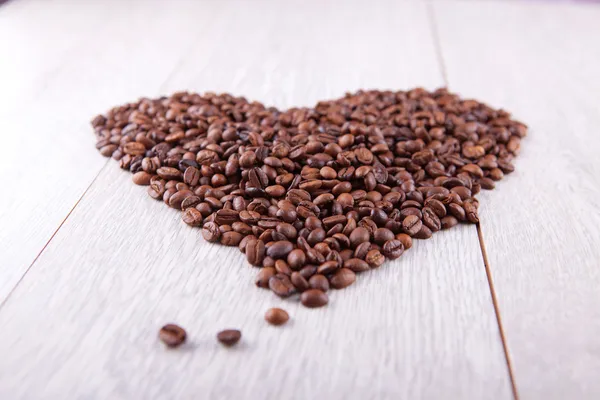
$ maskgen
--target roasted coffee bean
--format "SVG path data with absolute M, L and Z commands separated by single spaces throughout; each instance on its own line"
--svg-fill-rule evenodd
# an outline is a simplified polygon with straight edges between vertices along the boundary
M 294 271 L 296 272 L 291 273 L 290 279 L 292 283 L 299 292 L 301 292 L 308 289 L 309 287 L 308 281 L 304 278 L 300 272 Z
M 385 258 L 378 249 L 373 249 L 368 252 L 365 257 L 365 261 L 368 265 L 368 267 L 372 268 L 376 268 L 380 266 L 384 263 L 385 259 Z
M 356 275 L 351 269 L 347 268 L 341 268 L 334 273 L 329 279 L 331 287 L 337 289 L 341 289 L 349 286 L 354 283 L 356 279 Z
M 217 335 L 217 340 L 222 344 L 228 347 L 230 347 L 238 343 L 242 336 L 241 331 L 232 329 L 220 331 Z
M 403 245 L 405 250 L 407 250 L 411 248 L 412 246 L 412 239 L 409 235 L 402 233 L 400 233 L 395 236 L 396 240 L 399 240 Z
M 276 273 L 276 272 L 274 267 L 263 267 L 259 272 L 255 281 L 255 282 L 258 287 L 265 288 L 269 288 L 269 281 Z
M 226 246 L 238 246 L 243 237 L 240 233 L 233 231 L 229 231 L 224 233 L 221 235 L 220 243 Z
M 370 235 L 368 230 L 363 227 L 358 227 L 351 233 L 349 238 L 351 246 L 355 248 L 362 243 L 367 242 L 370 240 Z
M 257 266 L 261 266 L 263 261 L 265 257 L 265 243 L 261 240 L 250 240 L 246 245 L 245 249 L 245 253 L 248 261 L 251 265 Z
M 411 236 L 415 236 L 415 234 L 421 230 L 422 224 L 421 219 L 415 215 L 410 215 L 403 219 L 402 225 L 404 232 Z
M 288 297 L 294 293 L 295 291 L 294 285 L 293 285 L 288 276 L 280 273 L 277 273 L 269 279 L 269 288 L 277 295 L 281 297 Z
M 184 343 L 187 335 L 185 330 L 177 325 L 173 324 L 167 324 L 160 329 L 159 334 L 160 339 L 166 346 L 171 347 L 177 347 Z
M 188 225 L 201 227 L 205 240 L 238 246 L 252 265 L 263 266 L 260 285 L 265 286 L 272 280 L 275 291 L 287 296 L 296 290 L 289 277 L 294 274 L 296 283 L 308 280 L 318 271 L 330 277 L 341 276 L 340 267 L 359 272 L 381 264 L 383 259 L 396 257 L 411 246 L 412 238 L 427 238 L 440 229 L 447 229 L 463 221 L 478 223 L 478 202 L 474 196 L 482 189 L 494 189 L 495 182 L 514 170 L 512 162 L 527 132 L 526 125 L 511 119 L 508 113 L 471 100 L 464 100 L 442 88 L 430 93 L 421 88 L 405 92 L 360 91 L 335 100 L 319 102 L 315 107 L 282 111 L 226 94 L 198 94 L 183 92 L 156 99 L 144 99 L 118 107 L 93 119 L 92 124 L 100 153 L 118 160 L 120 167 L 133 173 L 134 184 L 149 185 L 147 191 L 150 196 L 184 212 L 182 218 Z
M 298 270 L 304 266 L 306 262 L 306 256 L 305 252 L 301 249 L 293 249 L 287 256 L 287 261 L 291 269 L 296 270 Z
M 432 236 L 432 232 L 426 225 L 422 225 L 419 231 L 413 235 L 414 238 L 419 239 L 427 239 L 431 237 Z
M 386 241 L 394 239 L 395 235 L 394 234 L 391 230 L 384 228 L 379 228 L 375 231 L 374 236 L 374 242 L 380 245 L 383 245 Z
M 316 274 L 311 276 L 308 282 L 310 287 L 310 288 L 315 289 L 322 290 L 320 291 L 326 292 L 329 290 L 330 284 L 328 280 L 324 275 L 320 274 Z
M 291 275 L 293 271 L 292 270 L 289 266 L 286 261 L 280 259 L 275 261 L 275 268 L 277 272 L 288 276 L 292 276 Z
M 202 229 L 202 235 L 206 241 L 210 242 L 214 242 L 218 241 L 221 235 L 221 233 L 217 224 L 213 222 L 209 222 L 205 223 Z
M 203 219 L 202 215 L 199 211 L 194 208 L 187 208 L 182 215 L 182 220 L 188 225 L 193 227 L 197 227 L 202 225 Z
M 328 297 L 326 293 L 320 290 L 316 289 L 310 289 L 303 292 L 300 297 L 301 303 L 306 307 L 313 308 L 322 307 L 328 303 Z
M 458 224 L 458 220 L 453 216 L 447 216 L 441 219 L 441 229 L 449 229 L 457 225 Z
M 293 244 L 288 241 L 277 241 L 272 244 L 267 250 L 267 255 L 275 259 L 286 258 L 293 249 Z
M 404 246 L 401 241 L 396 239 L 392 239 L 385 242 L 382 247 L 383 253 L 385 257 L 392 260 L 397 258 L 401 256 L 404 251 Z
M 146 186 L 150 184 L 150 180 L 152 176 L 152 175 L 144 171 L 139 171 L 133 175 L 133 182 L 138 185 L 142 185 Z
M 284 310 L 280 308 L 270 308 L 265 314 L 265 320 L 270 324 L 275 326 L 279 326 L 285 324 L 289 319 L 289 314 Z
M 336 271 L 339 267 L 339 265 L 337 261 L 327 261 L 323 263 L 318 267 L 317 272 L 319 274 L 328 275 Z

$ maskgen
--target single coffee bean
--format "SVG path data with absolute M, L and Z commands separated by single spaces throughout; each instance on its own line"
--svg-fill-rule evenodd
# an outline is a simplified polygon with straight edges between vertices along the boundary
M 374 239 L 377 244 L 382 245 L 387 241 L 390 240 L 394 239 L 395 236 L 391 230 L 384 228 L 379 228 L 375 231 L 374 235 Z
M 261 240 L 250 240 L 246 245 L 245 252 L 248 262 L 252 265 L 257 266 L 261 266 L 264 260 L 266 251 L 264 242 Z
M 201 226 L 202 224 L 203 218 L 201 212 L 194 208 L 188 208 L 183 212 L 182 217 L 183 222 L 190 226 L 195 227 Z
M 152 175 L 144 171 L 139 171 L 133 175 L 133 182 L 138 185 L 142 185 L 146 186 L 150 184 L 150 180 L 152 176 Z
M 293 249 L 293 244 L 288 241 L 277 241 L 270 246 L 267 250 L 267 255 L 275 259 L 286 258 Z
M 355 248 L 362 243 L 367 242 L 369 241 L 370 237 L 369 231 L 363 227 L 358 227 L 351 233 L 349 238 L 351 246 Z
M 347 268 L 341 268 L 334 273 L 329 279 L 331 287 L 337 289 L 341 289 L 349 286 L 354 283 L 356 279 L 356 275 L 351 269 Z
M 241 331 L 232 329 L 229 329 L 221 331 L 217 334 L 217 340 L 224 345 L 228 347 L 232 346 L 238 343 L 242 336 Z
M 240 233 L 233 231 L 229 231 L 224 233 L 221 235 L 220 243 L 226 246 L 238 246 L 243 237 Z
M 291 269 L 296 270 L 298 270 L 303 267 L 306 263 L 306 255 L 304 251 L 300 249 L 293 249 L 287 256 L 287 261 Z
M 432 232 L 426 225 L 422 225 L 420 231 L 413 235 L 414 238 L 419 239 L 427 239 L 431 237 L 432 236 Z
M 370 269 L 369 263 L 364 260 L 357 258 L 352 258 L 344 262 L 343 266 L 355 272 L 361 272 L 366 271 Z M 368 254 L 368 252 L 365 256 L 365 258 Z
M 269 279 L 269 287 L 274 293 L 280 297 L 288 297 L 294 293 L 295 293 L 295 288 L 288 276 L 280 273 L 277 273 Z
M 404 232 L 411 236 L 413 236 L 418 233 L 421 229 L 422 227 L 422 223 L 419 217 L 415 215 L 409 215 L 403 219 L 402 225 Z
M 366 255 L 365 260 L 368 265 L 368 267 L 372 268 L 376 268 L 380 266 L 384 263 L 385 259 L 384 255 L 382 255 L 380 251 L 376 249 L 374 249 L 369 251 Z
M 328 297 L 326 293 L 320 290 L 316 289 L 309 289 L 302 293 L 300 297 L 301 302 L 305 307 L 312 308 L 322 307 L 328 303 Z
M 320 274 L 316 274 L 312 276 L 311 276 L 308 282 L 311 289 L 316 289 L 320 290 L 326 293 L 329 289 L 330 285 L 328 280 L 324 275 Z
M 276 271 L 274 267 L 263 267 L 259 272 L 255 281 L 256 285 L 257 286 L 263 288 L 269 288 L 269 281 L 276 273 Z
M 284 310 L 280 308 L 270 308 L 265 314 L 265 320 L 270 324 L 275 326 L 279 326 L 285 324 L 289 319 L 289 314 Z
M 173 324 L 167 324 L 160 329 L 159 334 L 160 339 L 166 346 L 171 347 L 177 347 L 184 343 L 187 335 L 185 330 L 177 325 Z
M 457 225 L 458 224 L 458 220 L 453 216 L 447 216 L 441 219 L 441 228 L 445 230 L 445 229 L 449 229 Z
M 304 278 L 300 272 L 295 271 L 291 273 L 290 280 L 297 290 L 301 292 L 308 289 L 309 285 L 308 281 Z
M 382 247 L 384 256 L 389 259 L 395 259 L 401 256 L 404 251 L 404 246 L 400 240 L 393 239 L 385 242 Z
M 412 247 L 412 240 L 410 236 L 401 232 L 394 237 L 398 240 L 403 244 L 405 250 L 406 250 Z
M 213 222 L 209 222 L 205 223 L 202 229 L 202 235 L 206 241 L 210 242 L 214 242 L 218 241 L 221 235 L 221 233 L 217 224 Z
M 317 270 L 317 273 L 321 274 L 326 275 L 330 274 L 336 271 L 339 267 L 338 262 L 336 261 L 326 261 L 319 266 Z

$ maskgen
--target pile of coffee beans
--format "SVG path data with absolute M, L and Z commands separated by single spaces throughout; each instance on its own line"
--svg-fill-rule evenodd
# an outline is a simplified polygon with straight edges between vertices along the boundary
M 526 125 L 510 119 L 510 114 L 474 100 L 464 100 L 442 88 L 432 92 L 418 88 L 408 91 L 359 91 L 336 100 L 319 102 L 314 108 L 294 108 L 283 111 L 227 94 L 176 93 L 169 97 L 146 99 L 116 107 L 92 120 L 100 154 L 117 159 L 121 167 L 132 172 L 134 183 L 148 186 L 148 195 L 182 212 L 182 220 L 190 226 L 202 228 L 203 237 L 208 241 L 238 247 L 250 264 L 259 268 L 256 285 L 283 297 L 301 294 L 300 300 L 306 307 L 320 307 L 328 303 L 328 290 L 345 288 L 355 282 L 357 273 L 379 267 L 387 260 L 396 259 L 412 246 L 412 239 L 427 239 L 435 232 L 453 227 L 460 222 L 477 223 L 479 202 L 473 197 L 482 189 L 493 189 L 496 181 L 514 170 L 512 162 L 527 131 Z

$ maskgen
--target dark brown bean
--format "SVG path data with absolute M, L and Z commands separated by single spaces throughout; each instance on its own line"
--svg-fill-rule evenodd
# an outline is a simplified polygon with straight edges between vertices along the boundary
M 238 343 L 242 336 L 241 331 L 233 329 L 229 329 L 221 331 L 217 334 L 217 340 L 222 344 L 228 347 L 230 347 Z
M 356 279 L 356 275 L 351 269 L 347 268 L 341 268 L 334 273 L 329 279 L 331 287 L 337 289 L 341 289 L 349 286 L 354 283 Z
M 328 297 L 326 293 L 320 290 L 316 289 L 309 289 L 302 293 L 300 297 L 301 302 L 305 307 L 312 308 L 322 307 L 328 303 Z
M 368 252 L 365 257 L 365 261 L 371 269 L 372 268 L 376 268 L 380 266 L 384 263 L 385 259 L 385 258 L 378 249 L 373 249 Z
M 267 255 L 275 259 L 286 258 L 293 249 L 293 244 L 288 241 L 277 241 L 272 244 L 267 250 Z
M 357 258 L 352 258 L 344 262 L 344 268 L 347 268 L 355 272 L 362 272 L 370 269 L 370 268 L 369 264 L 365 261 L 361 259 Z
M 184 343 L 186 339 L 187 335 L 185 330 L 177 325 L 173 324 L 167 324 L 160 329 L 159 334 L 160 339 L 166 346 L 171 347 L 177 347 Z
M 263 267 L 259 272 L 255 281 L 255 282 L 258 287 L 265 288 L 269 288 L 269 282 L 270 278 L 274 276 L 276 272 L 274 267 Z
M 246 245 L 245 249 L 245 253 L 248 261 L 251 265 L 257 266 L 261 266 L 264 260 L 266 251 L 264 242 L 261 240 L 250 240 Z
M 206 241 L 210 242 L 214 242 L 218 241 L 221 235 L 219 228 L 219 227 L 216 223 L 212 222 L 208 222 L 204 224 L 202 231 L 202 235 Z
M 183 222 L 190 226 L 197 227 L 202 225 L 203 218 L 201 212 L 194 208 L 188 208 L 183 212 L 182 217 Z
M 269 279 L 269 288 L 277 295 L 281 297 L 288 297 L 294 293 L 295 293 L 295 288 L 288 276 L 280 273 L 277 273 Z
M 308 282 L 311 289 L 316 289 L 320 290 L 326 293 L 329 289 L 330 284 L 328 280 L 324 275 L 320 274 L 316 274 L 311 276 Z
M 403 220 L 402 225 L 404 232 L 411 236 L 415 236 L 415 234 L 421 230 L 422 224 L 420 218 L 415 215 L 409 215 Z
M 399 257 L 403 254 L 404 250 L 404 246 L 401 241 L 396 239 L 392 239 L 385 242 L 382 248 L 384 256 L 389 259 L 395 259 Z
M 285 324 L 289 319 L 289 314 L 284 310 L 280 308 L 270 308 L 265 314 L 265 320 L 270 324 L 275 326 L 279 326 Z

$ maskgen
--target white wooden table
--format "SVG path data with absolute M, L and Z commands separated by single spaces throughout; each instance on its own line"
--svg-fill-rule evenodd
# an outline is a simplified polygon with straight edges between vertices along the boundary
M 252 1 L 120 1 L 13 0 L 0 7 L 0 184 L 0 399 L 600 399 L 600 13 L 598 4 L 473 1 Z M 354 287 L 332 294 L 329 307 L 311 311 L 253 287 L 253 272 L 238 251 L 205 243 L 198 231 L 181 224 L 178 213 L 149 198 L 114 161 L 107 161 L 96 152 L 89 118 L 115 105 L 144 96 L 156 96 L 178 90 L 227 91 L 278 106 L 307 105 L 360 88 L 443 87 L 508 109 L 531 127 L 514 172 L 492 192 L 481 195 L 481 227 L 463 226 L 419 242 L 399 260 L 362 276 Z M 156 339 L 157 328 L 173 320 L 189 330 L 189 345 L 169 352 Z M 216 343 L 214 333 L 228 326 L 243 329 L 241 346 L 227 351 Z M 293 322 L 282 328 L 268 327 L 261 317 L 267 308 L 281 305 L 290 312 Z

